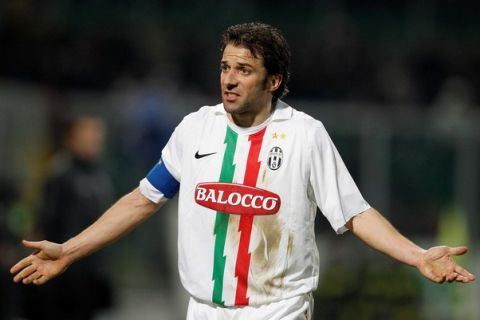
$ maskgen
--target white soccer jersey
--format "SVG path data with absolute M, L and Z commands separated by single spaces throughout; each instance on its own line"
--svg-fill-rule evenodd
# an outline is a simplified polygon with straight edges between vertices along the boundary
M 197 299 L 226 306 L 245 305 L 258 305 L 281 300 L 314 291 L 318 283 L 319 259 L 315 241 L 314 224 L 317 205 L 338 234 L 346 231 L 345 223 L 353 216 L 370 208 L 361 195 L 321 122 L 279 101 L 273 114 L 262 125 L 251 128 L 239 128 L 229 121 L 222 104 L 204 107 L 189 115 L 179 124 L 162 153 L 160 165 L 164 170 L 154 169 L 140 184 L 141 193 L 156 203 L 164 196 L 172 197 L 176 191 L 162 178 L 169 175 L 179 182 L 179 270 L 182 283 L 188 292 Z

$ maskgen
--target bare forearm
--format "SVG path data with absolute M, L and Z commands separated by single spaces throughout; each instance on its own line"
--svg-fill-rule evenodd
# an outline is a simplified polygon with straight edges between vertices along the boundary
M 120 199 L 110 208 L 94 223 L 79 234 L 67 241 L 62 245 L 63 249 L 63 256 L 69 265 L 82 257 L 87 256 L 111 243 L 125 235 L 149 217 L 160 208 L 163 203 L 159 204 L 152 203 L 141 194 L 137 188 Z
M 392 257 L 402 262 L 412 266 L 418 266 L 421 256 L 426 251 L 402 235 L 376 210 L 372 208 L 351 219 L 347 225 L 347 226 L 355 235 L 361 239 L 371 247 Z

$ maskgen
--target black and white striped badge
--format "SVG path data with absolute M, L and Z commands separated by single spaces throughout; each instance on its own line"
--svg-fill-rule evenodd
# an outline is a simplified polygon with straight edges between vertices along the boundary
M 271 170 L 275 170 L 279 169 L 282 163 L 283 155 L 282 149 L 279 147 L 273 147 L 270 151 L 268 155 L 268 160 L 267 162 L 268 166 Z

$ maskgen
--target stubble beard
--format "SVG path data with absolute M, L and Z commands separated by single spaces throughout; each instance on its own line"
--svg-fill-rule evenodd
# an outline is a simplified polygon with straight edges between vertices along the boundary
M 238 107 L 233 107 L 233 110 L 227 106 L 230 104 L 226 101 L 222 93 L 222 100 L 224 107 L 225 111 L 233 116 L 240 116 L 249 113 L 254 112 L 252 113 L 258 112 L 262 109 L 263 105 L 257 106 L 255 105 L 255 101 L 251 101 L 251 99 L 246 101 L 240 102 L 240 106 L 239 104 Z M 260 91 L 265 91 L 267 87 L 268 79 L 268 74 L 263 80 L 261 84 L 261 88 L 258 93 L 260 93 Z

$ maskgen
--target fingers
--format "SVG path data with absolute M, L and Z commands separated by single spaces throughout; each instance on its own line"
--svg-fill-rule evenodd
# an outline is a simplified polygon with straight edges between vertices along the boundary
M 36 284 L 35 282 L 43 276 L 39 271 L 35 271 L 27 277 L 23 279 L 22 283 L 25 284 L 29 284 L 33 283 Z
M 458 265 L 455 266 L 455 271 L 458 276 L 457 278 L 460 277 L 464 283 L 463 279 L 465 279 L 467 283 L 475 280 L 475 276 L 468 271 L 462 267 Z
M 15 274 L 22 270 L 30 265 L 31 265 L 32 257 L 33 256 L 28 256 L 20 261 L 16 264 L 10 269 L 10 273 Z
M 448 250 L 448 254 L 451 255 L 462 255 L 468 252 L 468 248 L 464 246 L 460 246 L 462 247 L 449 247 Z
M 455 280 L 456 282 L 469 283 L 475 280 L 472 280 L 469 278 L 459 275 Z
M 43 241 L 32 241 L 22 240 L 22 244 L 27 248 L 34 250 L 39 250 L 43 249 Z
M 32 265 L 29 265 L 24 268 L 14 277 L 13 281 L 17 283 L 23 280 L 28 277 L 33 273 L 36 272 L 36 267 Z
M 43 275 L 39 275 L 41 276 L 34 280 L 33 279 L 33 284 L 38 285 L 42 285 L 46 283 L 49 279 L 49 278 Z
M 444 283 L 446 279 L 446 277 L 444 276 L 437 275 L 433 275 L 427 278 L 433 282 L 438 283 Z
M 445 280 L 450 283 L 455 281 L 459 275 L 458 274 L 454 272 L 452 272 L 448 273 L 445 277 Z
M 48 281 L 51 277 L 46 276 L 41 270 L 41 266 L 38 266 L 34 260 L 34 256 L 29 256 L 21 261 L 10 270 L 11 273 L 17 273 L 13 279 L 14 282 L 17 283 L 21 282 L 24 284 L 30 284 L 32 283 L 36 285 L 41 285 Z
M 458 274 L 455 274 L 455 276 L 450 278 L 448 281 L 449 283 L 458 282 L 465 283 L 469 283 L 473 281 L 470 277 L 466 277 Z
M 23 259 L 13 266 L 10 270 L 11 273 L 14 274 L 18 272 L 26 267 L 31 264 L 32 259 L 31 255 Z M 40 242 L 36 242 L 24 240 L 22 242 L 25 247 L 37 251 L 42 249 L 44 245 Z
M 469 272 L 465 269 L 458 265 L 456 265 L 452 268 L 448 267 L 450 268 L 441 273 L 435 273 L 427 274 L 427 277 L 432 281 L 436 283 L 440 283 L 449 282 L 449 283 L 456 282 L 469 283 L 475 281 L 475 276 Z

